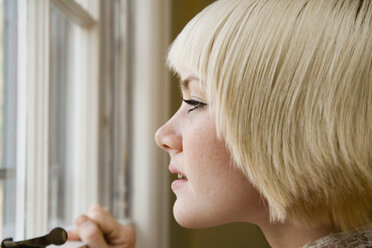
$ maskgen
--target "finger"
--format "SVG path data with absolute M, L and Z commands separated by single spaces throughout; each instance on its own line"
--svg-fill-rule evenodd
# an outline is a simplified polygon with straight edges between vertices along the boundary
M 121 226 L 122 228 L 122 232 L 121 232 L 123 237 L 126 237 L 124 241 L 125 247 L 132 248 L 135 246 L 136 241 L 136 237 L 134 228 L 132 226 L 128 226 L 129 225 L 125 226 Z
M 104 235 L 109 237 L 117 235 L 120 228 L 120 225 L 111 214 L 108 210 L 106 210 L 100 206 L 98 205 L 92 205 L 88 211 L 87 216 L 92 220 L 99 226 L 101 230 Z
M 95 221 L 100 228 L 102 232 L 106 238 L 107 242 L 111 245 L 125 244 L 129 246 L 126 247 L 130 247 L 134 246 L 135 240 L 135 233 L 134 229 L 130 226 L 124 226 L 119 224 L 111 214 L 108 210 L 105 209 L 98 205 L 93 205 L 89 210 L 87 215 L 94 221 Z
M 90 248 L 104 248 L 108 247 L 108 246 L 101 231 L 95 222 L 90 219 L 85 215 L 80 215 L 76 220 L 76 222 L 77 230 L 81 240 Z
M 80 237 L 77 230 L 73 229 L 75 230 L 69 230 L 67 231 L 68 235 L 68 240 L 75 241 L 79 241 L 80 239 Z

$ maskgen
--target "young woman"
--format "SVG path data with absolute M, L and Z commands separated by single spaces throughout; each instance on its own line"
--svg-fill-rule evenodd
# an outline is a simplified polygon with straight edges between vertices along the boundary
M 219 0 L 205 9 L 189 23 L 171 46 L 168 56 L 168 65 L 180 76 L 183 102 L 177 113 L 156 133 L 156 142 L 169 153 L 171 160 L 169 167 L 170 172 L 179 175 L 179 179 L 172 183 L 172 188 L 177 197 L 174 207 L 174 216 L 180 225 L 193 228 L 212 226 L 238 221 L 254 223 L 260 227 L 272 247 L 372 247 L 372 20 L 372 0 Z M 134 232 L 128 227 L 120 226 L 99 207 L 95 207 L 92 214 L 77 218 L 77 234 L 91 247 L 108 247 L 104 240 L 113 245 L 120 238 L 123 244 L 129 239 L 127 248 L 133 246 Z M 104 237 L 108 233 L 114 236 Z

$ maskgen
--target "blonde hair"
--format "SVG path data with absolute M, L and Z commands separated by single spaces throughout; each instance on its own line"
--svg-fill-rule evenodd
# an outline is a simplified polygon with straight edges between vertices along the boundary
M 344 230 L 353 229 L 371 222 L 372 204 L 372 156 L 371 152 L 372 128 L 372 0 L 219 0 L 205 9 L 190 21 L 171 46 L 168 56 L 168 64 L 177 74 L 190 71 L 199 76 L 207 92 L 209 103 L 215 106 L 217 131 L 225 140 L 237 164 L 267 200 L 272 221 L 288 220 L 303 225 L 332 224 Z

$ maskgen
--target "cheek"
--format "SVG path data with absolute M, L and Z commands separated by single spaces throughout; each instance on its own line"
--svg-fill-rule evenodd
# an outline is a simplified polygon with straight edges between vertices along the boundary
M 230 158 L 223 142 L 218 140 L 216 136 L 215 128 L 214 125 L 198 129 L 184 136 L 183 150 L 185 159 L 185 168 L 187 171 L 189 176 L 197 182 L 201 183 L 205 182 L 205 187 L 212 186 L 219 180 L 230 163 Z
M 198 145 L 190 140 L 192 146 L 187 146 L 187 139 L 184 148 L 186 160 L 186 170 L 189 181 L 189 189 L 191 190 L 184 194 L 180 194 L 178 201 L 175 206 L 175 214 L 176 218 L 182 216 L 183 224 L 187 223 L 187 227 L 200 227 L 225 223 L 237 218 L 238 212 L 242 210 L 246 205 L 251 189 L 249 182 L 231 161 L 229 152 L 222 141 L 217 140 L 215 133 L 206 131 L 193 137 L 198 137 Z M 184 221 L 189 220 L 196 221 L 191 223 Z M 199 213 L 203 213 L 202 217 Z
M 223 141 L 217 139 L 216 135 L 215 126 L 210 126 L 212 127 L 207 127 L 196 133 L 189 139 L 185 139 L 185 144 L 184 151 L 188 158 L 188 166 L 195 174 L 197 176 L 210 179 L 211 178 L 215 178 L 217 182 L 222 179 L 226 176 L 226 172 L 230 171 L 234 165 L 231 164 L 231 158 L 229 153 Z M 209 181 L 210 184 L 214 181 Z
M 231 162 L 231 158 L 227 148 L 226 147 L 224 141 L 218 139 L 216 135 L 216 129 L 214 123 L 214 119 L 210 118 L 207 118 L 191 126 L 183 136 L 183 147 L 184 164 L 187 174 L 190 178 L 191 184 L 199 187 L 196 190 L 200 193 L 205 191 L 208 192 L 213 192 L 222 187 L 216 187 L 222 184 L 231 183 L 232 175 L 235 170 L 234 166 Z
M 243 220 L 242 215 L 247 212 L 256 212 L 254 209 L 258 201 L 259 197 L 257 193 L 243 174 L 238 170 L 236 166 L 231 160 L 230 154 L 223 141 L 217 139 L 216 134 L 216 130 L 212 119 L 204 119 L 197 123 L 185 123 L 187 128 L 183 129 L 183 149 L 182 154 L 176 162 L 182 163 L 182 168 L 188 178 L 188 182 L 186 187 L 176 192 L 177 200 L 174 206 L 174 214 L 178 223 L 186 227 L 204 227 L 218 225 L 234 221 Z

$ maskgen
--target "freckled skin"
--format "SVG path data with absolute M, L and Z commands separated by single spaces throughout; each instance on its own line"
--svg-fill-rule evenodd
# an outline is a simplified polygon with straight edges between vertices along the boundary
M 156 136 L 157 144 L 168 152 L 171 158 L 171 164 L 187 177 L 187 183 L 173 190 L 177 197 L 173 210 L 175 218 L 179 224 L 185 227 L 194 228 L 213 226 L 236 221 L 248 221 L 252 223 L 257 223 L 265 217 L 265 212 L 260 195 L 252 186 L 248 180 L 232 161 L 230 154 L 223 140 L 219 140 L 216 135 L 215 116 L 212 106 L 208 105 L 187 112 L 194 107 L 184 102 L 172 118 L 157 131 Z M 192 80 L 187 89 L 183 89 L 183 99 L 193 98 L 206 104 L 205 95 L 198 80 Z

